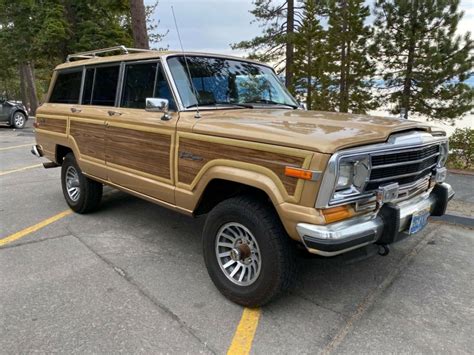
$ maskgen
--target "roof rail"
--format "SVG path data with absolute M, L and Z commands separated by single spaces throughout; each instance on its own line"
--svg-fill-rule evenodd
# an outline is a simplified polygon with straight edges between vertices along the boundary
M 131 52 L 147 52 L 152 51 L 154 50 L 144 49 L 132 48 L 128 48 L 123 45 L 118 45 L 120 46 L 117 46 L 106 48 L 89 51 L 81 52 L 67 55 L 66 63 L 71 61 L 71 59 L 89 59 L 97 57 L 98 54 L 110 53 L 111 52 L 121 51 L 125 54 L 129 54 Z

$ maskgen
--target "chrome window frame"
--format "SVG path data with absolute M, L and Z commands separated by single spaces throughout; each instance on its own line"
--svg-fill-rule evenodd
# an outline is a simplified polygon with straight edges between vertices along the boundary
M 393 152 L 402 152 L 437 144 L 447 143 L 447 138 L 444 136 L 434 136 L 428 132 L 413 131 L 409 132 L 397 133 L 392 134 L 386 142 L 358 147 L 339 151 L 333 154 L 329 160 L 322 179 L 315 205 L 316 208 L 327 208 L 366 200 L 367 201 L 375 195 L 374 192 L 350 194 L 347 198 L 335 201 L 333 197 L 336 191 L 336 184 L 338 177 L 338 170 L 341 160 L 348 158 L 367 157 L 374 153 L 378 155 Z M 369 177 L 372 170 L 369 158 Z M 438 166 L 442 155 L 439 154 L 437 164 Z

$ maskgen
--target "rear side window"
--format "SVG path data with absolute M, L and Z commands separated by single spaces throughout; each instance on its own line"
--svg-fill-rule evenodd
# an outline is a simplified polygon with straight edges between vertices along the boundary
M 110 106 L 114 106 L 118 81 L 119 71 L 119 66 L 111 66 L 109 67 L 103 67 L 95 68 L 95 76 L 93 81 L 92 96 L 90 101 L 91 105 Z
M 48 101 L 52 103 L 78 104 L 80 91 L 82 75 L 82 69 L 77 71 L 63 72 L 59 72 L 56 79 L 51 95 Z

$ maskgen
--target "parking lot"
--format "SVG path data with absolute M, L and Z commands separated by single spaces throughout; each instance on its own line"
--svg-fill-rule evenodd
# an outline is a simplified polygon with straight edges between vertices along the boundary
M 204 218 L 192 219 L 112 189 L 106 188 L 101 210 L 88 216 L 70 213 L 62 195 L 59 169 L 44 169 L 38 165 L 42 162 L 29 153 L 34 137 L 31 119 L 24 131 L 0 127 L 0 353 L 169 353 L 227 353 L 250 352 L 259 354 L 282 353 L 395 353 L 405 352 L 428 353 L 471 353 L 474 346 L 474 233 L 472 229 L 443 220 L 432 221 L 425 230 L 393 246 L 388 257 L 379 257 L 374 248 L 363 249 L 348 256 L 332 258 L 300 257 L 298 281 L 295 289 L 261 310 L 245 310 L 222 297 L 208 277 L 202 257 L 200 238 Z M 460 178 L 464 194 L 472 193 L 474 176 Z M 457 195 L 455 203 L 471 207 L 469 200 Z

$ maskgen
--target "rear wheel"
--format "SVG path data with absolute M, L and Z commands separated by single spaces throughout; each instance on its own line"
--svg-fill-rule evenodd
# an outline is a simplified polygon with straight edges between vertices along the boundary
M 26 121 L 26 117 L 22 112 L 18 111 L 13 114 L 13 125 L 16 129 L 20 129 L 24 128 Z
M 273 209 L 267 204 L 257 199 L 246 196 L 242 196 L 226 200 L 217 205 L 208 215 L 203 232 L 203 248 L 205 262 L 211 279 L 222 294 L 234 302 L 249 307 L 257 307 L 266 304 L 292 285 L 296 275 L 296 268 L 294 246 Z
M 71 209 L 78 213 L 87 213 L 96 210 L 100 203 L 102 195 L 103 188 L 102 184 L 88 178 L 81 171 L 72 153 L 70 153 L 65 156 L 62 166 L 61 177 L 63 193 L 67 203 Z

